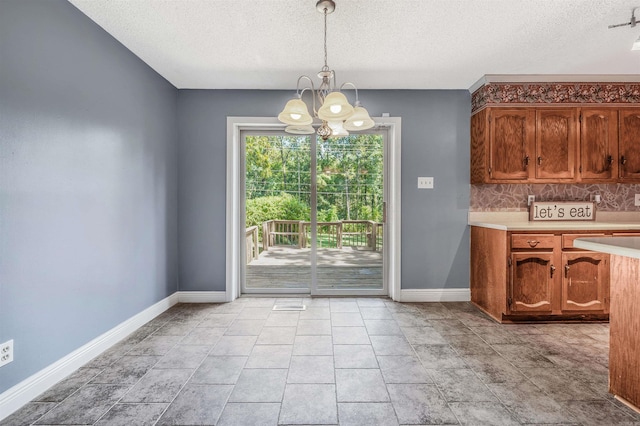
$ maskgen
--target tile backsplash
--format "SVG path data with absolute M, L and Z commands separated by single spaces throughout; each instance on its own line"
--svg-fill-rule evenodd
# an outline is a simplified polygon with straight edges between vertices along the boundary
M 634 205 L 635 193 L 640 194 L 640 184 L 485 184 L 483 185 L 471 185 L 470 198 L 470 211 L 508 211 L 515 212 L 528 210 L 527 203 L 527 195 L 536 195 L 536 201 L 589 201 L 591 195 L 600 194 L 603 201 L 597 205 L 597 210 L 613 212 L 626 211 L 640 211 L 640 207 Z

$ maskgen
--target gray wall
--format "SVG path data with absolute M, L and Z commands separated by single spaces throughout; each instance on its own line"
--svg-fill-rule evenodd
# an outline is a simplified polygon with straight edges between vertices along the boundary
M 466 224 L 469 201 L 469 132 L 470 96 L 467 91 L 395 91 L 360 91 L 360 99 L 373 116 L 380 116 L 383 112 L 402 117 L 402 289 L 469 288 L 469 238 Z M 207 291 L 225 290 L 226 116 L 276 116 L 294 91 L 223 91 L 181 90 L 178 97 L 179 155 L 179 244 L 180 290 Z M 435 176 L 435 190 L 417 190 L 417 176 Z
M 65 0 L 0 0 L 0 342 L 15 339 L 15 362 L 0 368 L 0 393 L 177 290 L 177 90 Z
M 180 277 L 180 290 L 225 290 L 226 116 L 275 116 L 292 91 L 178 91 L 65 0 L 0 0 L 0 342 L 15 339 L 15 362 L 0 368 L 0 393 L 177 290 Z M 360 97 L 373 116 L 387 112 L 402 117 L 402 224 L 403 288 L 467 288 L 469 280 L 467 224 L 470 96 L 467 91 L 362 91 Z M 417 176 L 435 176 L 436 190 L 416 190 Z

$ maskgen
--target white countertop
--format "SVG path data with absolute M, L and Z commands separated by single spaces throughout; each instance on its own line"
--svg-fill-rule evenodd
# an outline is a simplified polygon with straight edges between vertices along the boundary
M 574 240 L 574 247 L 616 255 L 625 256 L 640 259 L 640 237 L 601 237 L 597 238 L 579 238 Z
M 597 212 L 595 221 L 528 221 L 528 212 L 469 212 L 468 225 L 508 231 L 533 231 L 538 230 L 542 231 L 565 230 L 636 230 L 640 231 L 640 212 Z

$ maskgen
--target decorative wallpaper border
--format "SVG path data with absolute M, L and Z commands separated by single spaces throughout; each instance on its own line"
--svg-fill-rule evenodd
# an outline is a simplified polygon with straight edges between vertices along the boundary
M 491 104 L 621 104 L 640 103 L 640 83 L 578 83 L 488 83 L 476 90 L 472 95 L 472 113 Z
M 471 185 L 470 198 L 470 211 L 508 211 L 513 212 L 528 211 L 527 202 L 527 195 L 536 195 L 536 201 L 590 201 L 590 195 L 601 194 L 602 202 L 596 206 L 598 211 L 618 212 L 623 211 L 640 211 L 640 207 L 634 205 L 636 193 L 640 194 L 640 184 L 488 184 L 484 185 Z

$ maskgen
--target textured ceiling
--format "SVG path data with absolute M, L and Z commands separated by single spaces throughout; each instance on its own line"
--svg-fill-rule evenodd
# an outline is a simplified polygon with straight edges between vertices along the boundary
M 640 75 L 640 51 L 630 51 L 631 45 L 640 35 L 640 26 L 608 29 L 608 25 L 630 21 L 632 7 L 640 6 L 639 0 L 337 0 L 336 12 L 328 16 L 328 63 L 336 72 L 338 84 L 349 80 L 360 88 L 377 89 L 467 89 L 485 74 L 631 74 Z M 294 89 L 298 75 L 305 74 L 314 77 L 323 64 L 323 17 L 315 8 L 315 0 L 68 0 L 165 78 L 178 88 L 245 89 Z

